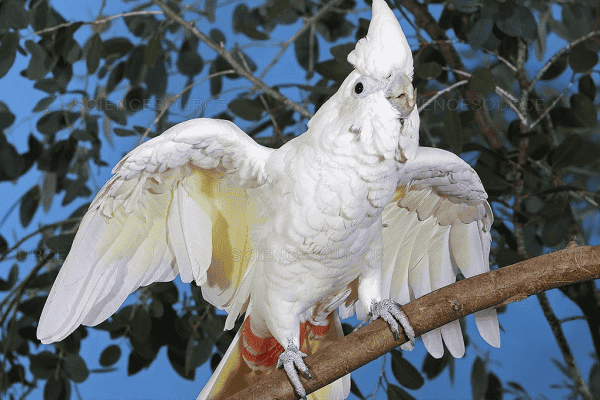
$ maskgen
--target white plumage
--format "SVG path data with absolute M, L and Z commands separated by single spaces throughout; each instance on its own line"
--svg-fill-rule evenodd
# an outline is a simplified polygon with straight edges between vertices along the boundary
M 307 132 L 274 151 L 260 146 L 229 121 L 198 119 L 181 123 L 130 152 L 114 169 L 112 179 L 100 190 L 82 221 L 71 250 L 50 293 L 38 327 L 38 337 L 45 343 L 61 340 L 81 324 L 96 325 L 111 316 L 134 289 L 158 281 L 169 281 L 179 274 L 184 282 L 196 281 L 206 299 L 229 314 L 225 328 L 231 328 L 238 317 L 248 310 L 251 333 L 262 340 L 272 337 L 283 346 L 293 368 L 303 371 L 301 324 L 310 323 L 315 332 L 333 320 L 331 341 L 342 333 L 336 314 L 329 314 L 339 307 L 342 318 L 357 312 L 364 319 L 374 303 L 387 299 L 403 304 L 455 281 L 458 268 L 467 277 L 488 271 L 492 214 L 484 188 L 472 168 L 457 156 L 444 150 L 418 147 L 419 120 L 412 83 L 412 55 L 399 24 L 383 0 L 373 0 L 373 18 L 367 38 L 361 40 L 347 58 L 356 68 L 309 122 Z M 454 322 L 422 336 L 430 354 L 441 358 L 444 342 L 454 357 L 461 357 L 465 350 L 459 323 Z M 477 313 L 477 325 L 485 341 L 499 347 L 500 337 L 494 310 Z M 345 399 L 350 388 L 347 377 L 311 397 L 323 399 Z M 222 375 L 228 373 L 227 356 L 199 398 L 213 398 Z M 243 342 L 239 332 L 228 356 Z

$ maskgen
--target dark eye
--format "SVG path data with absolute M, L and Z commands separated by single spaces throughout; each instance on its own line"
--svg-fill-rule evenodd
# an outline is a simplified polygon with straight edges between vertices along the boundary
M 357 94 L 363 93 L 364 87 L 362 82 L 358 82 L 355 86 L 354 88 L 354 92 Z

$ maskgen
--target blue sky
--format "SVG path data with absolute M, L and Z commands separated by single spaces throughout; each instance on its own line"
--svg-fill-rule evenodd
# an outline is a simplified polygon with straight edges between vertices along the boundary
M 416 397 L 422 399 L 466 399 L 471 397 L 470 372 L 474 357 L 488 355 L 493 362 L 489 366 L 505 383 L 510 380 L 517 381 L 527 388 L 534 397 L 540 393 L 556 398 L 566 392 L 547 388 L 561 382 L 563 378 L 551 362 L 551 358 L 563 360 L 535 297 L 509 306 L 507 312 L 498 317 L 503 328 L 501 349 L 493 349 L 479 338 L 472 318 L 467 318 L 468 331 L 477 348 L 469 347 L 465 358 L 456 361 L 456 379 L 454 385 L 450 385 L 448 373 L 444 373 L 433 382 L 427 382 L 422 390 L 410 392 Z M 87 381 L 76 388 L 82 400 L 95 400 L 172 399 L 195 398 L 210 375 L 208 366 L 198 369 L 194 383 L 184 380 L 175 373 L 168 362 L 164 348 L 152 366 L 132 377 L 126 377 L 128 348 L 124 340 L 119 342 L 123 351 L 122 359 L 116 365 L 118 372 L 91 375 Z M 35 124 L 41 115 L 31 115 L 31 109 L 46 94 L 33 88 L 32 83 L 17 73 L 27 66 L 27 60 L 18 54 L 17 62 L 8 75 L 0 81 L 0 100 L 7 104 L 18 119 L 7 133 L 10 141 L 16 144 L 20 151 L 25 151 L 28 133 L 35 131 Z M 20 227 L 17 210 L 8 214 L 1 233 L 10 243 L 30 232 L 39 224 L 51 223 L 62 219 L 86 201 L 78 200 L 65 209 L 60 206 L 61 196 L 57 196 L 48 214 L 38 211 L 31 225 L 25 230 Z M 577 320 L 562 325 L 578 364 L 586 379 L 592 363 L 590 354 L 593 349 L 585 321 Z M 137 144 L 137 138 L 115 138 L 114 142 L 117 148 L 104 144 L 102 157 L 111 166 L 96 169 L 94 193 L 109 179 L 111 167 L 127 152 Z M 85 1 L 77 2 L 58 0 L 51 3 L 68 21 L 91 21 L 97 16 L 100 2 Z M 35 168 L 16 184 L 2 182 L 0 187 L 3 194 L 1 209 L 5 212 L 35 183 L 41 183 L 41 176 Z M 92 336 L 83 342 L 82 354 L 90 369 L 99 368 L 98 359 L 101 352 L 111 342 L 106 333 L 90 330 Z M 289 81 L 289 73 L 305 74 L 297 68 L 291 45 L 278 66 L 271 70 L 265 79 L 268 83 Z M 382 368 L 381 359 L 364 367 L 353 375 L 364 395 L 371 392 Z M 556 289 L 547 294 L 559 319 L 579 314 L 578 309 Z M 248 42 L 247 38 L 228 32 L 232 11 L 237 2 L 218 10 L 217 23 L 226 34 L 229 45 Z M 277 53 L 278 47 L 251 47 L 246 50 L 256 61 L 269 60 Z M 424 347 L 419 343 L 414 351 L 404 355 L 420 369 L 425 353 Z M 298 24 L 280 28 L 272 35 L 286 41 L 302 25 Z M 206 81 L 193 90 L 192 98 L 201 101 L 207 97 L 208 85 Z M 113 20 L 110 32 L 104 38 L 126 32 L 122 19 Z M 107 15 L 123 12 L 123 3 L 111 0 L 103 12 Z M 545 59 L 549 58 L 564 43 L 554 37 L 548 44 Z M 135 125 L 147 126 L 153 118 L 152 113 L 136 116 Z M 85 26 L 79 29 L 77 38 L 82 46 L 91 29 Z M 81 77 L 85 77 L 85 63 L 80 62 L 74 73 Z M 417 43 L 407 25 L 401 22 L 413 47 Z M 370 12 L 362 1 L 358 0 L 358 8 L 366 10 L 361 17 L 370 18 Z M 329 58 L 325 43 L 321 42 L 321 59 Z M 230 84 L 231 88 L 238 86 L 249 88 L 248 83 L 239 80 Z M 533 57 L 528 67 L 538 70 L 541 63 Z M 299 99 L 299 93 L 290 90 L 285 94 Z M 194 116 L 182 111 L 181 120 Z M 41 389 L 29 398 L 41 398 Z M 212 52 L 202 56 L 207 59 L 214 57 Z M 181 289 L 185 287 L 177 278 L 176 282 Z M 378 398 L 385 399 L 385 394 L 381 390 Z M 32 249 L 37 239 L 28 243 Z M 201 52 L 206 52 L 206 47 L 201 45 Z M 20 277 L 24 276 L 27 271 L 21 270 Z M 37 39 L 32 34 L 27 39 Z M 596 245 L 599 238 L 593 238 Z M 170 91 L 179 92 L 175 87 Z M 72 398 L 77 398 L 74 390 Z

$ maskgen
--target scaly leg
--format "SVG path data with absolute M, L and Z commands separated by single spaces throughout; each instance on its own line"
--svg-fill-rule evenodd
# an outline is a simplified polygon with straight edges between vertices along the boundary
M 277 368 L 283 368 L 295 389 L 298 395 L 299 395 L 304 399 L 306 399 L 306 392 L 299 379 L 298 370 L 308 379 L 313 379 L 313 377 L 302 359 L 307 355 L 305 353 L 301 352 L 295 344 L 293 340 L 289 339 L 286 350 L 279 356 Z
M 415 336 L 414 331 L 410 324 L 408 319 L 398 304 L 388 299 L 379 301 L 373 300 L 371 304 L 369 315 L 369 321 L 373 321 L 380 318 L 387 322 L 394 336 L 395 340 L 399 340 L 401 336 L 398 324 L 399 322 L 408 338 L 409 342 L 402 344 L 401 348 L 409 351 L 413 349 Z

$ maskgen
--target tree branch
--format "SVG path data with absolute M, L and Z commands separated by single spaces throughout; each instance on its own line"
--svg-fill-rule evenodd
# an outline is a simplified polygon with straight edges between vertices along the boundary
M 416 0 L 403 0 L 405 1 L 394 0 L 395 4 L 397 8 L 403 7 L 413 14 L 418 25 L 424 29 L 433 41 L 439 42 L 439 47 L 442 54 L 452 69 L 457 70 L 465 70 L 464 66 L 458 53 L 445 33 L 431 14 L 428 9 L 427 3 L 423 4 Z M 484 107 L 479 107 L 474 109 L 475 115 L 475 120 L 481 132 L 493 148 L 498 148 L 503 145 L 498 133 L 499 127 L 487 114 Z M 463 87 L 461 91 L 462 96 L 468 101 L 473 104 L 482 104 L 485 99 L 481 94 L 471 90 L 467 87 Z
M 174 102 L 191 89 L 196 85 L 201 83 L 214 77 L 236 72 L 230 69 L 229 70 L 221 71 L 211 74 L 205 77 L 198 81 L 192 83 L 188 85 L 180 92 L 167 100 L 164 106 L 157 116 L 147 128 L 144 132 L 139 141 L 138 145 L 142 143 L 147 137 L 151 131 L 153 126 L 157 124 L 163 116 L 164 114 Z
M 335 4 L 340 3 L 340 0 L 332 0 L 321 8 L 320 10 L 309 18 L 306 19 L 304 24 L 294 35 L 294 36 L 282 44 L 280 50 L 270 63 L 266 66 L 262 73 L 260 74 L 259 79 L 263 79 L 267 72 L 275 65 L 291 43 L 295 42 L 306 30 L 314 26 L 314 25 L 324 14 L 332 9 Z
M 537 293 L 561 286 L 600 278 L 600 246 L 577 246 L 534 258 L 484 274 L 463 280 L 417 299 L 402 307 L 417 336 L 432 330 L 454 320 L 483 309 L 502 306 L 513 302 L 522 300 Z M 315 354 L 307 357 L 305 361 L 314 377 L 313 381 L 300 378 L 308 393 L 326 385 L 377 358 L 408 340 L 404 337 L 396 342 L 386 323 L 380 319 L 334 343 Z M 228 400 L 241 399 L 297 399 L 284 371 L 278 370 L 263 377 L 254 385 L 228 398 Z
M 572 352 L 562 329 L 561 324 L 552 309 L 545 293 L 543 292 L 536 294 L 544 315 L 550 326 L 553 334 L 568 368 L 570 376 L 576 384 L 578 389 L 584 400 L 594 400 L 576 363 Z
M 214 42 L 190 23 L 185 20 L 160 0 L 153 0 L 156 5 L 162 9 L 165 15 L 171 18 L 190 31 L 218 54 L 226 60 L 237 73 L 245 78 L 261 90 L 307 118 L 311 118 L 312 114 L 307 110 L 265 84 L 262 80 L 258 78 L 248 71 L 236 61 L 232 54 Z
M 80 21 L 85 25 L 97 25 L 102 24 L 117 18 L 140 15 L 149 15 L 162 14 L 162 11 L 132 11 L 134 12 L 129 12 L 110 16 L 106 18 L 98 19 L 90 22 Z M 55 31 L 56 30 L 73 25 L 79 21 L 73 22 L 68 22 L 53 26 L 39 31 L 33 32 L 33 35 L 39 35 Z

